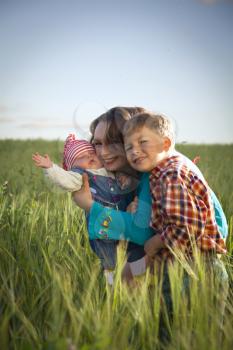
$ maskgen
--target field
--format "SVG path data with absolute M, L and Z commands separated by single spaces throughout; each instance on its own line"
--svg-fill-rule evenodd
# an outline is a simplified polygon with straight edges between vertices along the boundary
M 155 275 L 153 288 L 148 288 L 148 277 L 137 290 L 129 290 L 121 284 L 120 272 L 123 261 L 124 248 L 120 246 L 118 267 L 114 290 L 107 288 L 100 272 L 98 261 L 90 250 L 83 213 L 73 203 L 69 194 L 60 194 L 45 182 L 41 171 L 33 166 L 31 156 L 33 152 L 49 153 L 55 162 L 59 163 L 62 152 L 62 143 L 55 141 L 18 141 L 6 140 L 0 142 L 0 159 L 1 165 L 0 186 L 0 349 L 97 350 L 135 350 L 159 348 L 158 331 L 159 298 L 160 289 Z M 232 254 L 233 248 L 233 145 L 185 145 L 177 148 L 191 158 L 201 155 L 199 165 L 210 185 L 218 196 L 226 214 L 229 227 L 229 234 L 227 242 L 228 255 L 224 260 L 230 278 L 230 289 L 226 309 L 225 319 L 220 333 L 220 317 L 216 304 L 216 294 L 221 296 L 221 288 L 214 289 L 201 266 L 191 273 L 191 292 L 189 304 L 181 290 L 182 268 L 177 264 L 170 272 L 174 305 L 174 318 L 171 328 L 171 342 L 165 349 L 233 349 L 232 325 L 233 321 L 233 268 Z

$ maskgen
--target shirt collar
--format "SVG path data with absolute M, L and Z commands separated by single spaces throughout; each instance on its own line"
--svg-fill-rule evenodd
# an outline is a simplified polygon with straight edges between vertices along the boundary
M 151 174 L 157 178 L 161 177 L 160 176 L 164 171 L 166 169 L 179 161 L 180 158 L 178 153 L 173 153 L 173 154 L 163 160 L 153 169 L 152 168 Z

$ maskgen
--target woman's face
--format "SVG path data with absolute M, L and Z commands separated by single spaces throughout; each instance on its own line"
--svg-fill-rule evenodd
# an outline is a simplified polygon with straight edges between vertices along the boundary
M 105 168 L 110 171 L 119 171 L 124 170 L 125 167 L 128 167 L 128 163 L 126 157 L 123 144 L 115 142 L 112 143 L 106 142 L 106 135 L 107 123 L 103 121 L 98 123 L 93 136 L 93 143 L 95 147 L 97 155 Z

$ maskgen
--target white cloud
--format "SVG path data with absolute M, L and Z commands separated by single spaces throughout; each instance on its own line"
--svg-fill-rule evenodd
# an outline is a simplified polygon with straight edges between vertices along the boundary
M 51 138 L 52 133 L 54 139 L 60 137 L 66 137 L 69 133 L 73 133 L 79 138 L 88 140 L 90 139 L 89 126 L 85 125 L 75 125 L 74 123 L 54 120 L 46 120 L 42 119 L 44 120 L 27 121 L 19 123 L 16 126 L 18 130 L 22 130 L 23 133 L 31 133 L 29 135 L 36 134 L 38 138 L 41 134 L 45 138 Z
M 0 116 L 0 123 L 10 123 L 15 121 L 13 118 L 4 116 Z
M 6 106 L 2 104 L 0 104 L 0 113 L 4 113 L 8 110 Z
M 71 128 L 73 127 L 72 123 L 52 121 L 43 121 L 39 120 L 41 121 L 35 121 L 27 122 L 19 124 L 19 127 L 24 128 L 38 128 L 42 129 L 49 128 Z

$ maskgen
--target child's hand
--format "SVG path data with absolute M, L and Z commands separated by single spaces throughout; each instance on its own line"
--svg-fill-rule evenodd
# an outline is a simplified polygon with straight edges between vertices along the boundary
M 153 258 L 154 254 L 155 256 L 156 250 L 154 244 L 154 237 L 156 236 L 153 236 L 153 237 L 146 241 L 144 245 L 144 250 L 146 254 L 148 257 L 149 258 Z
M 155 234 L 155 235 L 150 238 L 150 239 L 145 242 L 144 246 L 144 250 L 148 256 L 149 257 L 153 258 L 156 253 L 162 248 L 165 248 L 165 245 L 159 234 Z
M 41 156 L 38 152 L 32 155 L 32 159 L 34 162 L 35 166 L 43 168 L 51 168 L 53 164 L 48 155 L 47 154 L 43 156 Z
M 126 211 L 131 213 L 135 213 L 137 211 L 138 203 L 138 198 L 139 197 L 135 196 L 134 200 L 128 205 Z
M 200 156 L 197 156 L 192 160 L 194 164 L 197 164 L 200 160 Z

